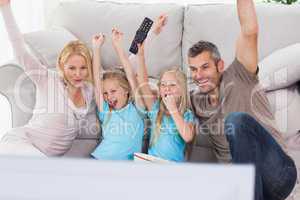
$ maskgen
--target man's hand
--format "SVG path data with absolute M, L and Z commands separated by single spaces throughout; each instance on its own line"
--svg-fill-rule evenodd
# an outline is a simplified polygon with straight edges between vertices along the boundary
M 153 28 L 153 32 L 157 35 L 161 33 L 159 32 L 161 32 L 163 27 L 166 25 L 167 21 L 167 16 L 166 14 L 162 14 L 155 20 Z
M 9 4 L 10 2 L 10 0 L 0 0 L 0 5 L 1 7 Z
M 258 58 L 258 24 L 253 0 L 237 0 L 238 14 L 240 22 L 241 28 L 241 32 L 238 38 L 236 46 L 236 56 L 239 61 L 243 64 L 248 71 L 254 74 L 257 70 Z
M 98 34 L 93 36 L 92 43 L 94 49 L 99 49 L 103 44 L 105 40 L 105 38 L 104 34 L 100 33 Z

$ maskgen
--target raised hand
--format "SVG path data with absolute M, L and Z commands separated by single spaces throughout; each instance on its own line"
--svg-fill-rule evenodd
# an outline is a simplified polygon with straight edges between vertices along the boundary
M 144 45 L 145 47 L 144 43 L 145 45 L 144 41 L 142 44 L 138 44 L 138 51 L 137 55 L 141 58 L 144 58 Z
M 10 0 L 0 0 L 0 6 L 4 6 L 10 3 Z
M 113 28 L 112 31 L 112 42 L 113 46 L 116 50 L 120 50 L 118 49 L 122 48 L 123 34 L 122 32 L 115 28 Z
M 169 95 L 162 98 L 162 99 L 165 105 L 169 112 L 170 113 L 176 112 L 178 111 L 178 107 L 177 106 L 175 97 L 171 95 Z
M 155 21 L 153 27 L 153 32 L 158 35 L 162 30 L 162 28 L 166 25 L 167 21 L 167 15 L 165 14 L 161 14 Z
M 93 36 L 92 43 L 94 48 L 98 48 L 97 49 L 101 47 L 103 44 L 105 40 L 105 38 L 104 34 L 100 33 L 98 34 Z

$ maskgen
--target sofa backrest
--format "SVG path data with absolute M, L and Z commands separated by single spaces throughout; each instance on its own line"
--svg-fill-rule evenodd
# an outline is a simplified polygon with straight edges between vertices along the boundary
M 145 16 L 155 19 L 160 13 L 165 12 L 169 15 L 167 26 L 160 36 L 154 43 L 147 57 L 148 59 L 149 74 L 156 78 L 162 69 L 176 65 L 181 65 L 188 72 L 186 57 L 188 48 L 194 43 L 200 40 L 208 40 L 215 43 L 219 48 L 227 66 L 231 63 L 235 54 L 235 42 L 239 32 L 239 24 L 235 5 L 221 4 L 211 4 L 189 5 L 185 7 L 181 5 L 171 4 L 136 4 L 134 3 L 126 4 L 107 2 L 85 1 L 77 2 L 62 2 L 55 11 L 52 18 L 52 27 L 59 27 L 63 29 L 48 33 L 38 34 L 41 37 L 33 37 L 38 33 L 30 33 L 25 35 L 25 39 L 31 48 L 42 55 L 42 60 L 46 63 L 53 63 L 49 65 L 54 65 L 59 52 L 57 49 L 62 46 L 69 40 L 79 39 L 91 46 L 91 39 L 92 35 L 99 32 L 104 32 L 107 36 L 107 41 L 103 48 L 102 57 L 104 67 L 112 67 L 120 64 L 110 42 L 110 35 L 112 27 L 120 28 L 125 34 L 124 48 L 128 49 L 137 28 Z M 289 6 L 270 4 L 257 4 L 256 7 L 260 28 L 259 37 L 259 56 L 261 60 L 276 51 L 292 44 L 300 42 L 300 29 L 297 22 L 300 21 L 300 5 Z M 286 132 L 294 131 L 299 127 L 298 123 L 287 124 L 300 111 L 297 101 L 299 95 L 297 91 L 293 90 L 293 95 L 287 95 L 288 101 L 294 103 L 286 105 L 284 113 L 281 105 L 280 98 L 275 98 L 274 93 L 268 94 L 278 119 L 288 115 L 288 117 L 284 124 L 279 120 L 280 129 Z M 260 72 L 268 73 L 268 69 L 260 65 Z M 47 52 L 39 51 L 39 49 L 45 50 L 52 49 L 57 52 Z
M 157 40 L 154 41 L 147 58 L 149 69 L 149 74 L 154 77 L 158 76 L 159 72 L 167 67 L 181 66 L 187 71 L 187 51 L 193 44 L 200 40 L 207 40 L 213 42 L 218 46 L 227 67 L 232 62 L 235 55 L 235 43 L 240 30 L 236 9 L 236 6 L 231 4 L 203 4 L 195 5 L 191 4 L 186 6 L 173 4 L 146 4 L 132 3 L 126 4 L 111 2 L 83 1 L 78 1 L 74 2 L 61 2 L 54 12 L 51 18 L 51 26 L 60 28 L 54 32 L 44 33 L 39 33 L 40 37 L 31 37 L 34 33 L 26 34 L 25 38 L 36 53 L 48 54 L 50 56 L 44 55 L 43 61 L 48 64 L 54 65 L 56 61 L 53 52 L 45 52 L 44 49 L 53 49 L 58 56 L 59 52 L 56 48 L 61 46 L 69 40 L 79 39 L 87 43 L 91 48 L 91 39 L 94 34 L 101 32 L 107 35 L 107 41 L 104 45 L 102 53 L 102 60 L 104 68 L 121 65 L 116 54 L 113 50 L 110 39 L 111 29 L 115 26 L 125 33 L 124 38 L 124 49 L 128 50 L 135 33 L 144 17 L 149 17 L 154 20 L 160 13 L 167 13 L 169 16 L 167 25 Z M 261 60 L 276 50 L 283 48 L 292 44 L 300 42 L 300 28 L 297 26 L 300 19 L 300 5 L 288 6 L 273 4 L 257 4 L 256 7 L 259 24 L 259 58 Z M 44 41 L 48 39 L 49 43 Z
M 158 39 L 153 41 L 153 45 L 148 53 L 150 53 L 147 60 L 149 66 L 149 74 L 153 76 L 158 76 L 159 72 L 166 67 L 181 66 L 182 61 L 181 56 L 181 45 L 183 25 L 183 15 L 184 7 L 176 4 L 140 4 L 130 3 L 124 4 L 109 2 L 104 2 L 88 1 L 86 2 L 64 2 L 59 5 L 56 11 L 52 22 L 53 26 L 64 27 L 79 39 L 83 41 L 91 48 L 91 39 L 94 34 L 102 32 L 106 35 L 106 41 L 104 44 L 101 54 L 103 67 L 107 68 L 116 66 L 120 66 L 120 62 L 116 54 L 113 49 L 111 41 L 111 31 L 113 27 L 120 29 L 124 34 L 124 49 L 128 52 L 131 42 L 134 37 L 135 33 L 145 16 L 154 20 L 163 12 L 167 13 L 169 17 L 167 26 L 165 27 L 165 31 L 160 35 Z
M 200 40 L 206 40 L 215 43 L 219 48 L 221 55 L 225 61 L 226 66 L 230 65 L 234 58 L 235 54 L 235 45 L 240 29 L 236 8 L 236 5 L 224 4 L 205 4 L 203 5 L 189 5 L 185 8 L 183 40 L 182 42 L 183 50 L 183 66 L 187 67 L 187 60 L 186 58 L 187 52 L 190 46 Z M 283 48 L 292 44 L 300 42 L 300 28 L 298 24 L 300 17 L 300 5 L 291 6 L 287 6 L 275 4 L 257 4 L 256 8 L 259 25 L 259 56 L 260 60 L 272 53 L 275 50 Z

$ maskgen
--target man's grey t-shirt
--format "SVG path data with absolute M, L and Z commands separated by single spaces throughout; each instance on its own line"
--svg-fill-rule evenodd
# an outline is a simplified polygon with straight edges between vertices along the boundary
M 208 94 L 201 94 L 201 92 L 196 90 L 191 93 L 192 106 L 199 121 L 197 128 L 197 134 L 207 134 L 209 139 L 210 145 L 213 149 L 216 156 L 219 162 L 231 162 L 231 157 L 229 147 L 224 131 L 224 122 L 227 115 L 233 112 L 244 112 L 249 114 L 253 117 L 270 132 L 273 137 L 280 144 L 283 149 L 286 149 L 282 135 L 276 127 L 275 117 L 271 111 L 271 107 L 264 91 L 260 85 L 257 75 L 249 72 L 236 58 L 231 65 L 224 71 L 220 84 L 220 102 L 218 106 L 212 107 L 209 102 Z

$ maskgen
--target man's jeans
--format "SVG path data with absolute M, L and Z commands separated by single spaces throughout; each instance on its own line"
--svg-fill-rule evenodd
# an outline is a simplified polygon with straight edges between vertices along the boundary
M 295 185 L 297 177 L 297 173 L 295 165 L 292 159 L 286 154 L 267 130 L 263 126 L 247 113 L 236 112 L 228 115 L 225 121 L 225 133 L 230 146 L 230 150 L 232 157 L 232 163 L 251 163 L 256 166 L 255 185 L 255 200 L 284 200 L 292 191 Z

